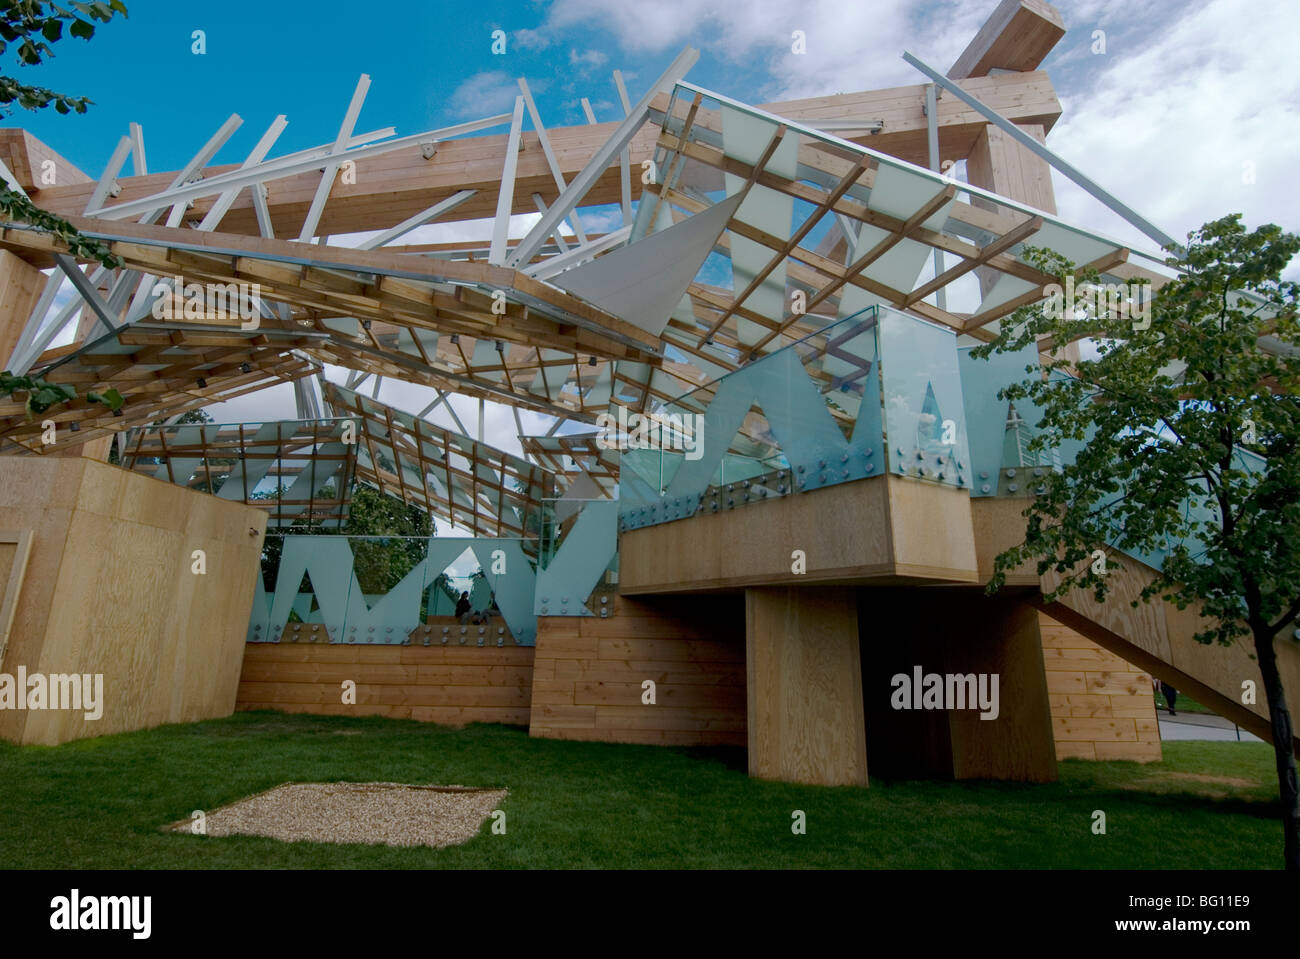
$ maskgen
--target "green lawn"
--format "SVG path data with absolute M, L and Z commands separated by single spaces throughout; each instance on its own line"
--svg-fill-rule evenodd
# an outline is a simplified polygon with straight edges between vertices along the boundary
M 0 746 L 0 868 L 517 868 L 521 867 L 696 868 L 982 868 L 995 867 L 1274 868 L 1282 856 L 1270 746 L 1256 743 L 1169 743 L 1162 764 L 1065 762 L 1058 784 L 873 782 L 871 789 L 804 787 L 750 780 L 741 749 L 680 749 L 530 739 L 522 728 L 483 725 L 457 729 L 405 721 L 297 716 L 263 712 L 45 747 Z M 164 834 L 158 827 L 286 782 L 331 780 L 508 787 L 506 835 L 490 834 L 490 820 L 472 841 L 443 851 Z M 806 812 L 807 835 L 791 834 L 791 812 Z M 1106 812 L 1107 833 L 1092 834 L 1092 812 Z

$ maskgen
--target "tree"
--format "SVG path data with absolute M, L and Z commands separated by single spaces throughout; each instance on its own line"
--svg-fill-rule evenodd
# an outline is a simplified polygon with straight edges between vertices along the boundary
M 370 594 L 385 593 L 396 585 L 424 558 L 428 540 L 434 533 L 431 518 L 425 511 L 368 486 L 357 484 L 353 490 L 345 531 L 348 535 L 369 538 L 353 540 L 354 568 L 363 592 Z
M 425 511 L 363 484 L 355 484 L 352 489 L 348 517 L 341 530 L 315 522 L 296 523 L 276 531 L 285 535 L 341 534 L 359 538 L 353 540 L 354 568 L 363 592 L 371 595 L 385 593 L 395 586 L 424 558 L 428 539 L 435 535 L 432 519 Z M 283 535 L 266 536 L 262 556 L 263 581 L 272 589 L 278 572 L 283 545 Z M 274 499 L 286 492 L 282 485 L 275 490 L 253 495 L 252 499 Z M 328 486 L 318 492 L 318 498 L 327 499 L 334 495 L 332 487 Z
M 1103 543 L 1133 555 L 1168 550 L 1160 574 L 1140 595 L 1198 609 L 1212 626 L 1195 636 L 1199 642 L 1226 645 L 1249 636 L 1262 675 L 1268 706 L 1283 813 L 1286 868 L 1300 869 L 1300 803 L 1293 750 L 1293 724 L 1277 664 L 1275 636 L 1295 623 L 1300 604 L 1300 360 L 1289 345 L 1300 343 L 1296 286 L 1281 275 L 1300 247 L 1300 238 L 1270 224 L 1247 233 L 1236 214 L 1207 224 L 1190 235 L 1187 251 L 1168 262 L 1183 272 L 1157 292 L 1141 322 L 1095 301 L 1073 316 L 1060 297 L 1017 313 L 996 340 L 974 350 L 975 356 L 1023 348 L 1045 335 L 1062 344 L 1083 333 L 1097 341 L 1097 356 L 1072 363 L 1057 356 L 1031 379 L 1001 391 L 1007 401 L 1030 400 L 1042 412 L 1041 427 L 1029 449 L 1076 448 L 1072 461 L 1050 474 L 1024 514 L 1028 520 L 1024 542 L 997 557 L 990 593 L 1003 584 L 1008 571 L 1035 560 L 1039 576 L 1051 570 L 1061 577 L 1049 600 L 1075 587 L 1090 590 L 1099 602 L 1108 594 L 1106 570 L 1089 559 Z M 1073 266 L 1048 251 L 1030 251 L 1026 258 L 1065 284 Z M 1282 350 L 1264 351 L 1258 343 L 1265 336 L 1282 342 Z M 1095 271 L 1073 282 L 1096 284 Z
M 444 571 L 438 574 L 435 578 L 433 586 L 438 591 L 453 604 L 458 600 L 459 594 L 450 576 Z
M 57 3 L 34 0 L 4 0 L 0 5 L 0 56 L 10 51 L 20 67 L 34 66 L 55 55 L 50 45 L 62 39 L 65 23 L 70 35 L 89 41 L 95 31 L 95 22 L 108 23 L 118 14 L 127 17 L 127 9 L 122 0 L 103 2 L 72 2 L 70 10 Z M 0 212 L 6 219 L 24 222 L 43 232 L 51 233 L 66 242 L 73 257 L 98 260 L 107 267 L 115 268 L 121 265 L 104 244 L 83 236 L 67 221 L 40 209 L 21 191 L 4 182 L 0 187 Z M 38 110 L 52 105 L 59 114 L 84 113 L 92 102 L 89 98 L 69 96 L 38 86 L 23 84 L 13 77 L 0 74 L 0 102 L 10 113 L 14 103 L 26 110 Z

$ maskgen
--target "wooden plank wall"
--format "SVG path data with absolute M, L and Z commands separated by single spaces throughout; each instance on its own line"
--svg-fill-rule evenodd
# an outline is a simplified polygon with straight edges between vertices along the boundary
M 1112 760 L 1160 761 L 1162 752 L 1150 675 L 1104 649 L 1040 611 L 1040 627 L 1057 758 Z
M 533 682 L 531 735 L 537 737 L 669 745 L 747 745 L 744 597 L 732 596 L 662 597 L 652 601 L 610 596 L 610 618 L 544 618 L 540 619 Z M 656 704 L 642 704 L 644 679 L 655 681 Z
M 534 647 L 442 644 L 408 646 L 292 643 L 246 645 L 236 710 L 274 709 L 283 711 L 335 715 L 372 715 L 456 725 L 477 722 L 528 725 L 533 677 Z M 342 684 L 346 679 L 356 682 L 356 705 L 342 703 Z

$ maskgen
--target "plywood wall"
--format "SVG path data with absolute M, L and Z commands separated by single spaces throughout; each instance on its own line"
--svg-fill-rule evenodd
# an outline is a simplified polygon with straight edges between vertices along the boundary
M 1040 612 L 1040 627 L 1057 757 L 1108 760 L 1160 761 L 1162 752 L 1150 675 L 1102 648 L 1047 615 Z
M 611 596 L 609 618 L 542 618 L 539 623 L 533 681 L 531 736 L 615 742 L 680 745 L 747 744 L 744 610 L 742 598 L 690 596 L 641 601 Z M 655 705 L 642 703 L 644 680 L 655 681 Z
M 32 530 L 32 553 L 1 671 L 14 676 L 20 664 L 30 673 L 103 674 L 104 706 L 100 719 L 87 721 L 82 710 L 0 711 L 0 735 L 12 741 L 49 744 L 158 725 L 225 716 L 232 712 L 266 516 L 264 512 L 90 460 L 43 457 L 0 457 L 0 528 Z M 198 576 L 193 570 L 193 551 L 203 549 L 207 572 Z
M 364 645 L 297 642 L 247 644 L 238 694 L 237 710 L 274 709 L 282 711 L 334 715 L 371 715 L 457 725 L 479 722 L 525 725 L 529 722 L 534 654 L 533 647 L 460 645 L 454 641 L 443 647 L 435 638 L 433 646 Z M 355 704 L 343 703 L 343 682 L 350 680 L 356 684 Z

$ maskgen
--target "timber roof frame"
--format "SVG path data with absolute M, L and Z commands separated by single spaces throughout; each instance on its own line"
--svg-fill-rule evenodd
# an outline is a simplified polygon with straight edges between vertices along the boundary
M 543 501 L 554 494 L 557 479 L 552 471 L 466 435 L 443 427 L 334 383 L 326 383 L 323 396 L 335 411 L 358 422 L 356 478 L 387 494 L 419 507 L 475 535 L 526 539 L 537 536 L 537 526 L 529 523 L 539 517 Z
M 547 129 L 524 79 L 512 112 L 397 139 L 393 128 L 353 133 L 370 81 L 362 75 L 335 136 L 323 145 L 267 159 L 286 119 L 278 115 L 241 166 L 207 166 L 243 120 L 230 116 L 182 170 L 149 175 L 139 126 L 121 139 L 99 180 L 78 175 L 50 190 L 27 186 L 87 235 L 107 242 L 126 267 L 81 269 L 55 239 L 0 223 L 0 244 L 36 266 L 58 265 L 20 342 L 39 372 L 56 382 L 125 387 L 134 424 L 277 382 L 294 381 L 300 417 L 321 412 L 321 387 L 339 402 L 375 405 L 383 377 L 434 388 L 442 401 L 456 393 L 512 407 L 526 459 L 562 466 L 566 454 L 604 491 L 617 476 L 619 459 L 590 448 L 593 435 L 525 437 L 519 409 L 586 424 L 618 403 L 640 412 L 660 409 L 877 301 L 984 342 L 1016 308 L 1043 298 L 1053 279 L 1023 260 L 1023 248 L 1075 237 L 1089 256 L 1070 258 L 1118 280 L 1168 278 L 1131 262 L 1124 244 L 1069 225 L 1052 214 L 914 164 L 927 156 L 937 172 L 939 147 L 964 158 L 988 124 L 988 110 L 1007 122 L 1050 130 L 1061 108 L 1039 61 L 1059 33 L 1047 28 L 1013 75 L 959 77 L 985 113 L 954 96 L 937 103 L 932 84 L 750 106 L 684 80 L 699 53 L 685 48 L 633 107 L 615 70 L 624 117 L 613 122 Z M 709 254 L 729 261 L 731 287 L 701 267 L 658 336 L 561 287 L 567 269 L 600 267 L 600 261 L 719 203 L 718 185 L 739 204 Z M 216 285 L 242 283 L 267 288 L 251 331 L 223 315 L 159 320 L 147 315 L 150 293 L 176 276 Z M 397 245 L 407 232 L 429 222 L 479 218 L 496 212 L 490 240 Z M 975 272 L 997 282 L 970 314 L 947 309 L 946 291 Z M 376 377 L 373 402 L 324 381 L 322 363 Z M 434 510 L 455 511 L 455 495 L 444 504 L 375 467 L 369 481 Z M 23 182 L 45 147 L 25 136 L 0 138 Z M 604 234 L 585 229 L 578 208 L 619 203 L 624 223 Z M 417 444 L 428 420 L 386 408 L 382 429 Z M 84 440 L 127 424 L 73 404 L 59 415 L 94 426 Z M 0 407 L 0 439 L 32 450 L 31 433 Z M 755 144 L 740 151 L 726 129 L 727 113 L 752 124 Z M 522 211 L 542 216 L 520 241 L 508 241 L 507 220 Z M 328 233 L 362 228 L 378 233 L 358 246 L 328 245 Z M 50 322 L 46 317 L 65 274 L 79 295 Z M 775 197 L 798 213 L 774 220 L 749 213 Z M 805 294 L 805 310 L 773 309 L 773 292 Z M 47 348 L 79 312 L 78 345 Z M 648 184 L 630 173 L 645 156 L 665 174 Z M 365 172 L 355 185 L 337 175 L 348 163 Z M 368 419 L 373 444 L 382 424 Z M 135 176 L 121 175 L 130 156 Z

